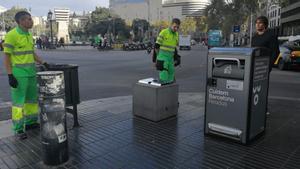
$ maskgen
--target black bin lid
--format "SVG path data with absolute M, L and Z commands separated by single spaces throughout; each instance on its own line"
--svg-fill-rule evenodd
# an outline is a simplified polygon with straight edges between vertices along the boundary
M 57 69 L 61 70 L 66 69 L 78 68 L 78 65 L 74 64 L 49 64 L 49 69 Z

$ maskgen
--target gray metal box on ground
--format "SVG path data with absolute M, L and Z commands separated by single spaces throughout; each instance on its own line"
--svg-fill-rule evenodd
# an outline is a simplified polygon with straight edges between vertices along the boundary
M 157 122 L 177 115 L 178 109 L 178 85 L 175 83 L 166 85 L 158 86 L 149 84 L 137 83 L 134 85 L 133 92 L 133 115 Z
M 212 48 L 209 52 L 208 61 L 206 95 L 205 118 L 205 134 L 211 134 L 229 138 L 240 142 L 246 144 L 264 132 L 266 127 L 267 96 L 268 94 L 269 70 L 269 63 L 270 53 L 268 49 L 262 48 Z

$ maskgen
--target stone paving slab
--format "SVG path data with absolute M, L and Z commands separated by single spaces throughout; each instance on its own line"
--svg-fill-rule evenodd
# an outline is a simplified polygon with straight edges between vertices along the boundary
M 0 139 L 0 169 L 29 168 L 41 168 L 50 169 L 54 168 L 65 169 L 119 169 L 123 168 L 134 169 L 182 169 L 204 168 L 211 169 L 225 168 L 238 169 L 277 169 L 279 168 L 296 169 L 300 168 L 300 138 L 299 131 L 300 127 L 299 102 L 280 102 L 272 99 L 269 101 L 271 114 L 267 120 L 267 129 L 265 135 L 247 146 L 242 145 L 228 140 L 212 137 L 205 137 L 203 133 L 204 119 L 204 93 L 180 93 L 180 104 L 178 118 L 172 118 L 156 123 L 152 122 L 132 116 L 132 96 L 128 96 L 86 101 L 79 105 L 79 119 L 82 127 L 71 129 L 72 117 L 68 116 L 69 132 L 69 142 L 70 160 L 66 163 L 59 166 L 51 167 L 42 164 L 39 136 L 39 130 L 35 130 L 28 132 L 29 138 L 23 141 L 15 140 L 13 136 Z

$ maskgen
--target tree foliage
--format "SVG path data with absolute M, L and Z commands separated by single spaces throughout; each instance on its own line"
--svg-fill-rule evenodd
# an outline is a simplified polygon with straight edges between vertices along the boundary
M 17 26 L 17 24 L 14 19 L 16 13 L 20 11 L 27 11 L 27 9 L 23 8 L 12 7 L 12 8 L 8 10 L 1 14 L 1 15 L 5 15 L 3 16 L 5 25 L 5 29 L 7 32 L 11 30 L 12 29 Z M 1 24 L 0 26 L 2 26 Z M 2 27 L 1 28 L 2 30 Z
M 124 20 L 120 18 L 116 15 L 110 12 L 108 8 L 96 7 L 96 8 L 92 13 L 90 18 L 89 19 L 87 24 L 84 29 L 88 36 L 89 35 L 93 35 L 101 34 L 103 35 L 107 33 L 112 33 L 116 36 L 120 35 L 121 36 L 129 37 L 129 29 Z
M 196 31 L 199 32 L 207 32 L 208 27 L 207 22 L 207 17 L 203 16 L 199 17 L 196 17 L 194 18 L 196 23 Z
M 180 32 L 185 35 L 193 33 L 196 31 L 197 23 L 195 19 L 191 17 L 188 17 L 184 19 L 181 23 L 180 28 Z
M 160 31 L 165 28 L 169 27 L 170 23 L 169 21 L 165 21 L 161 20 L 162 21 L 158 21 L 153 24 L 153 27 L 159 31 Z
M 273 0 L 274 2 L 279 4 L 281 7 L 285 7 L 293 3 L 295 3 L 299 1 L 300 0 Z
M 148 30 L 150 25 L 148 21 L 144 19 L 134 19 L 132 23 L 132 24 L 131 28 L 134 34 L 136 40 L 140 40 L 143 39 L 144 35 L 144 33 Z
M 247 22 L 248 21 L 251 14 L 255 14 L 260 15 L 262 10 L 266 8 L 268 4 L 268 0 L 211 0 L 211 4 L 207 6 L 205 10 L 205 14 L 207 18 L 208 29 L 221 29 L 225 35 L 225 36 L 230 34 L 232 30 L 233 25 L 242 25 L 242 24 Z M 282 7 L 284 7 L 292 3 L 298 2 L 300 0 L 271 0 L 270 3 L 278 4 Z
M 266 3 L 266 1 L 254 0 L 212 0 L 210 5 L 208 5 L 205 11 L 205 12 L 207 19 L 208 29 L 221 29 L 223 32 L 225 36 L 230 36 L 229 35 L 232 31 L 232 27 L 235 25 L 241 25 L 246 22 L 251 13 L 255 13 L 259 11 L 265 7 Z

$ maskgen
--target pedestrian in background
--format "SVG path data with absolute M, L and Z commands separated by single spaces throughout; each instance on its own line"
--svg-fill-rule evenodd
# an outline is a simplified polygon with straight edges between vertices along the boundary
M 4 65 L 8 74 L 9 84 L 11 86 L 12 108 L 12 115 L 13 129 L 18 139 L 23 139 L 27 138 L 25 131 L 30 128 L 38 127 L 38 122 L 37 124 L 38 116 L 37 90 L 36 71 L 36 67 L 35 62 L 43 64 L 48 67 L 47 63 L 42 61 L 42 60 L 34 51 L 34 40 L 31 33 L 29 33 L 29 29 L 32 29 L 33 23 L 30 13 L 23 11 L 19 11 L 15 16 L 15 21 L 17 22 L 18 26 L 7 33 L 5 37 L 4 50 Z
M 0 51 L 3 51 L 3 48 L 4 40 L 0 39 Z
M 268 18 L 264 16 L 259 16 L 256 20 L 256 32 L 252 39 L 251 47 L 264 47 L 270 49 L 271 53 L 270 60 L 270 67 L 269 71 L 271 71 L 274 63 L 280 52 L 279 49 L 278 37 L 274 33 L 274 32 L 269 29 L 268 28 Z
M 64 48 L 65 50 L 65 42 L 63 37 L 61 37 L 59 41 L 59 46 Z
M 256 32 L 252 39 L 251 47 L 264 47 L 269 49 L 271 53 L 270 55 L 269 66 L 269 76 L 270 78 L 270 73 L 272 69 L 274 63 L 280 52 L 279 49 L 278 37 L 269 29 L 268 28 L 268 18 L 264 16 L 259 16 L 256 20 L 255 22 L 256 26 Z M 270 115 L 269 110 L 267 107 L 267 115 Z M 269 88 L 268 86 L 267 92 L 269 93 Z M 267 102 L 268 104 L 268 99 Z

